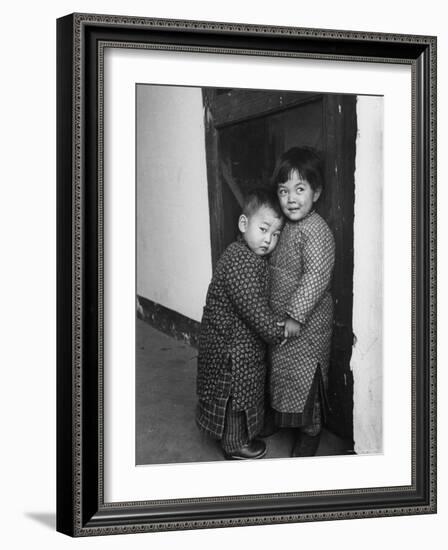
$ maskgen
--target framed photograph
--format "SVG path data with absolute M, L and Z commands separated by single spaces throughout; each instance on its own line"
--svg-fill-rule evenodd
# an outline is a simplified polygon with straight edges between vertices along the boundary
M 73 14 L 57 20 L 58 350 L 57 530 L 72 536 L 80 536 L 436 513 L 436 37 L 83 14 Z

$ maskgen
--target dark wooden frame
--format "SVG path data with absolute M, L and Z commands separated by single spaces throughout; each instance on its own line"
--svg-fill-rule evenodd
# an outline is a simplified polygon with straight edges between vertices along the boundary
M 75 14 L 57 20 L 57 112 L 58 156 L 57 173 L 58 286 L 57 459 L 57 530 L 73 536 L 79 536 L 276 523 L 431 513 L 436 512 L 436 260 L 436 225 L 435 212 L 436 190 L 436 37 L 431 37 L 204 22 L 164 20 L 101 15 Z M 413 302 L 412 398 L 413 432 L 412 458 L 413 472 L 411 486 L 352 490 L 240 496 L 154 502 L 104 503 L 102 471 L 103 374 L 102 353 L 103 294 L 102 119 L 103 50 L 106 45 L 129 48 L 151 48 L 229 53 L 408 64 L 412 67 L 412 110 L 413 142 L 412 167 L 413 251 L 412 274 Z

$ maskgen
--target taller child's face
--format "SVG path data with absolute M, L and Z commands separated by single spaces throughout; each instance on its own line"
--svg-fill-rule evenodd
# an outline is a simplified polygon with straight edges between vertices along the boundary
M 251 250 L 256 254 L 260 256 L 264 256 L 271 253 L 274 249 L 278 241 L 283 224 L 283 219 L 278 217 L 278 214 L 272 209 L 266 206 L 262 206 L 249 216 L 241 215 L 239 221 L 238 225 L 244 239 Z
M 313 190 L 308 182 L 300 177 L 297 171 L 293 171 L 286 182 L 278 184 L 277 193 L 282 211 L 287 218 L 292 221 L 299 221 L 305 217 L 310 213 L 319 197 L 321 193 L 321 189 Z

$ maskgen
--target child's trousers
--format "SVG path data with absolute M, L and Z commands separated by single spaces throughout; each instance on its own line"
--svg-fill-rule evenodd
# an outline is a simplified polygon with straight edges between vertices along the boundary
M 327 408 L 328 408 L 324 385 L 320 367 L 318 366 L 311 390 L 309 394 L 303 413 L 284 413 L 274 410 L 274 421 L 277 426 L 283 428 L 300 428 L 303 433 L 312 436 L 316 436 L 321 432 L 322 424 L 326 417 Z
M 243 411 L 232 411 L 231 399 L 229 399 L 227 404 L 224 429 L 221 441 L 221 445 L 224 451 L 229 454 L 248 444 L 250 440 L 249 440 L 247 428 L 247 422 L 246 413 Z

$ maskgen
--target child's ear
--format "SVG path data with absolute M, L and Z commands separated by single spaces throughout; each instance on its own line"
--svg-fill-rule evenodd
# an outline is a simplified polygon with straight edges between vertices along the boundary
M 313 198 L 313 202 L 315 203 L 319 198 L 322 192 L 322 188 L 320 187 L 319 187 L 314 191 Z
M 247 228 L 248 219 L 247 218 L 243 213 L 242 215 L 240 215 L 238 222 L 238 227 L 241 233 L 245 233 Z

